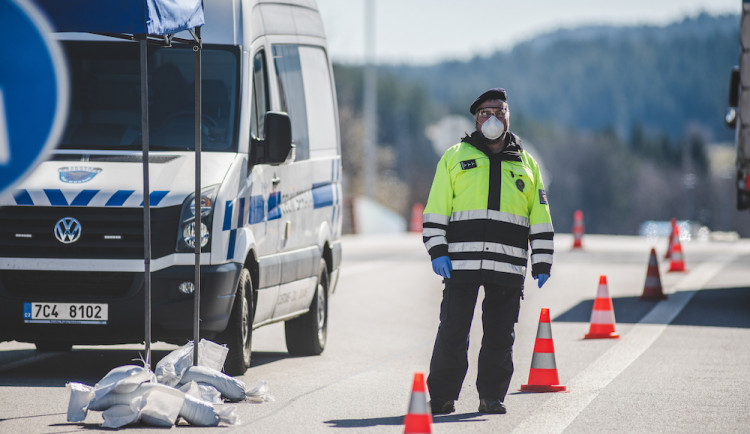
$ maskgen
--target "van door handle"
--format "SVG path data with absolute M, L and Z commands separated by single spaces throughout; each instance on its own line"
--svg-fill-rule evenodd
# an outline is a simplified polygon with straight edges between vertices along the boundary
M 271 181 L 274 186 L 278 185 L 280 183 L 281 179 L 275 176 L 274 176 Z

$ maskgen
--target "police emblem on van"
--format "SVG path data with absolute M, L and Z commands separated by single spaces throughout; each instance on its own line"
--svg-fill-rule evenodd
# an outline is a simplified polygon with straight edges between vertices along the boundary
M 99 168 L 87 167 L 80 166 L 82 167 L 63 167 L 58 169 L 60 181 L 68 183 L 84 183 L 92 180 L 96 175 L 103 170 Z

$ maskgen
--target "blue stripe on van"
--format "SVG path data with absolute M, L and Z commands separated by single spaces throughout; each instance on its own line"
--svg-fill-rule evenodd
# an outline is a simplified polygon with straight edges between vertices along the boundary
M 333 184 L 329 183 L 320 183 L 318 184 L 314 184 L 312 189 L 313 199 L 313 207 L 316 209 L 329 206 L 332 206 L 334 202 L 333 197 Z
M 268 215 L 267 220 L 273 220 L 281 218 L 281 210 L 280 206 L 281 192 L 274 192 L 269 195 L 268 204 Z
M 93 198 L 100 190 L 83 190 L 75 197 L 71 204 L 73 206 L 87 206 Z
M 237 229 L 232 229 L 230 232 L 229 237 L 227 254 L 227 258 L 225 259 L 229 260 L 233 259 L 234 255 Z
M 237 228 L 240 228 L 244 226 L 244 216 L 245 198 L 241 197 L 239 200 L 238 218 L 237 221 Z
M 60 189 L 43 189 L 46 195 L 52 206 L 68 206 L 67 200 Z
M 255 196 L 251 196 L 250 198 L 248 222 L 250 224 L 256 224 L 262 222 L 264 218 L 265 214 L 264 206 L 265 204 L 262 195 L 257 195 Z
M 231 224 L 233 209 L 233 202 L 231 201 L 226 201 L 225 206 L 225 211 L 223 225 L 222 229 L 225 231 L 231 229 Z
M 30 196 L 29 192 L 26 190 L 19 190 L 14 194 L 14 198 L 15 200 L 17 205 L 34 205 L 33 201 Z
M 170 192 L 168 191 L 152 191 L 149 196 L 150 200 L 150 206 L 158 206 L 159 202 Z M 140 206 L 143 206 L 144 204 L 145 203 L 141 202 Z
M 106 203 L 105 206 L 122 206 L 125 202 L 134 192 L 134 190 L 119 190 L 113 194 Z

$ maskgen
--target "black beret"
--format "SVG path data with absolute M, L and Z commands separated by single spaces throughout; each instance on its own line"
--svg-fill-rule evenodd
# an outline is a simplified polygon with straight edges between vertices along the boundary
M 470 107 L 470 112 L 473 116 L 476 111 L 478 106 L 483 102 L 487 100 L 494 99 L 499 99 L 507 102 L 507 93 L 505 89 L 501 88 L 495 88 L 487 90 L 483 93 L 474 101 Z

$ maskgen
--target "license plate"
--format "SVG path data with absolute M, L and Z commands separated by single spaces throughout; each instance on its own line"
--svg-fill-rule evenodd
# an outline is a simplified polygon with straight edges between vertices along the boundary
M 31 323 L 62 324 L 107 324 L 108 316 L 108 304 L 82 303 L 52 303 L 26 302 L 24 305 L 24 323 Z

